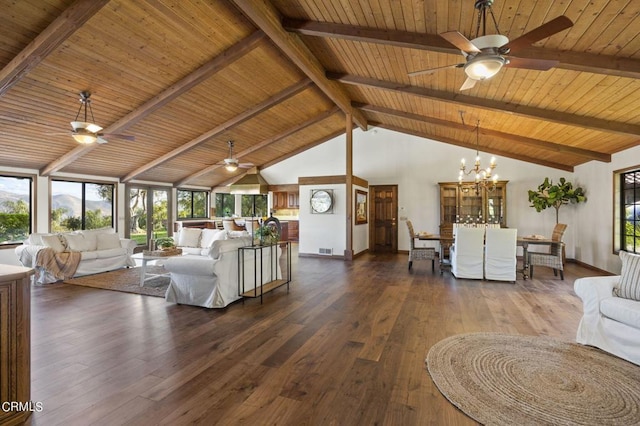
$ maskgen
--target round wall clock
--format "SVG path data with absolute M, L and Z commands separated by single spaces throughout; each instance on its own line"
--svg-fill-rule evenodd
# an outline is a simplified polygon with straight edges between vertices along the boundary
M 331 211 L 333 201 L 331 192 L 328 190 L 313 190 L 311 197 L 311 205 L 312 213 L 326 213 Z

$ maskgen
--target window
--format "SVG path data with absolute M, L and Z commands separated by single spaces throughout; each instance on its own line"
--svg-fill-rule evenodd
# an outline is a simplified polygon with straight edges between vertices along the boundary
M 264 217 L 269 216 L 267 209 L 267 195 L 242 195 L 241 204 L 241 216 L 246 217 Z
M 235 195 L 231 194 L 223 193 L 216 193 L 215 198 L 216 216 L 221 217 L 231 217 L 235 212 Z
M 634 253 L 640 253 L 640 169 L 620 173 L 619 177 L 620 193 L 620 222 L 620 240 L 619 249 Z
M 179 219 L 190 218 L 208 218 L 208 204 L 209 192 L 204 191 L 177 190 L 177 214 Z
M 0 245 L 17 244 L 28 238 L 32 228 L 32 186 L 33 181 L 32 177 L 11 176 L 0 175 Z
M 51 232 L 59 232 L 86 229 L 94 229 L 114 226 L 113 220 L 114 204 L 113 206 L 114 184 L 51 180 Z

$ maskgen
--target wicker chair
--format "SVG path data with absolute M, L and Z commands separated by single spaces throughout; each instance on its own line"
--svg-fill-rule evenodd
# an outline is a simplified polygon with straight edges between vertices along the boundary
M 432 268 L 432 272 L 436 271 L 435 270 L 435 259 L 436 255 L 435 248 L 431 247 L 415 247 L 415 240 L 417 237 L 415 234 L 413 226 L 410 220 L 406 221 L 410 236 L 410 246 L 408 262 L 408 269 L 411 270 L 412 268 L 412 264 L 414 260 L 431 260 Z
M 528 252 L 529 277 L 533 278 L 534 266 L 543 266 L 552 268 L 556 277 L 560 273 L 561 280 L 564 280 L 563 269 L 563 247 L 562 238 L 567 226 L 566 224 L 555 224 L 551 240 L 558 243 L 556 244 L 551 244 L 548 253 L 532 252 Z

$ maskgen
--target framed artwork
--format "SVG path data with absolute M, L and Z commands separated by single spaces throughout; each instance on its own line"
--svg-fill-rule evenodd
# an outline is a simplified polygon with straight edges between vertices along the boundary
M 356 190 L 355 215 L 355 225 L 364 224 L 368 223 L 367 217 L 368 213 L 367 206 L 367 192 L 360 190 Z

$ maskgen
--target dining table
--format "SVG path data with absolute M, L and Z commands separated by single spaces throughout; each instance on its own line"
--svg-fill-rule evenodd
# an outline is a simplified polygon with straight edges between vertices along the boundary
M 450 260 L 444 256 L 445 249 L 449 247 L 453 244 L 453 237 L 449 237 L 443 236 L 437 234 L 433 234 L 421 232 L 416 234 L 416 239 L 420 241 L 435 241 L 439 242 L 439 259 L 440 273 L 443 274 L 443 268 L 451 268 Z

